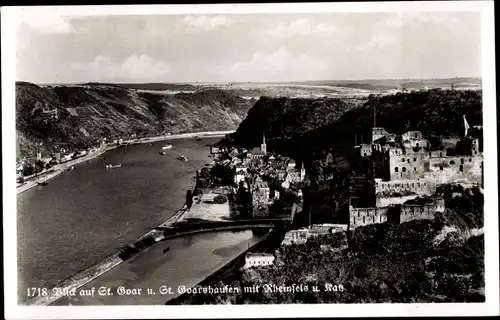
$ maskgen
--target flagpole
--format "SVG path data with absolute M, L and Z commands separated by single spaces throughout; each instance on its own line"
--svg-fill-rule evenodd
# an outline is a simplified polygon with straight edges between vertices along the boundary
M 463 115 L 464 124 L 465 132 L 465 137 L 467 136 L 468 130 L 470 127 L 468 123 L 467 122 L 465 115 Z

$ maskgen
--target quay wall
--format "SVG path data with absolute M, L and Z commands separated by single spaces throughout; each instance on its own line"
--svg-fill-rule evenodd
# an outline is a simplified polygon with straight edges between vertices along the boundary
M 229 262 L 197 284 L 196 286 L 207 286 L 213 283 L 225 280 L 232 276 L 241 268 L 245 265 L 245 258 L 247 253 L 252 252 L 257 252 L 272 253 L 282 242 L 284 235 L 284 231 L 282 230 L 273 229 L 267 236 L 266 238 L 252 246 L 248 249 Z M 185 293 L 177 297 L 167 301 L 164 305 L 173 305 L 192 304 L 193 300 L 193 296 L 187 293 Z

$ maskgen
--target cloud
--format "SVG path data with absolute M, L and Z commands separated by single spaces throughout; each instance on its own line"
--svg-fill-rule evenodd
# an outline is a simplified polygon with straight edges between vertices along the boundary
M 221 15 L 187 15 L 182 21 L 184 26 L 189 30 L 194 30 L 192 29 L 201 30 L 212 30 L 221 27 L 227 26 L 230 24 L 229 20 L 227 16 Z
M 356 47 L 357 48 L 353 51 L 362 51 L 360 52 L 368 51 L 385 49 L 390 47 L 398 42 L 394 35 L 383 34 L 379 34 L 375 36 L 372 39 L 366 43 L 360 45 Z
M 133 54 L 125 59 L 121 62 L 114 62 L 109 56 L 99 55 L 89 62 L 77 63 L 72 63 L 68 66 L 72 72 L 78 71 L 82 79 L 108 79 L 105 81 L 143 81 L 147 82 L 160 81 L 165 81 L 165 77 L 168 76 L 171 70 L 171 65 L 166 62 L 156 60 L 150 56 L 146 55 L 139 55 Z
M 296 36 L 306 36 L 327 37 L 332 36 L 338 34 L 338 30 L 335 26 L 326 23 L 322 23 L 314 24 L 310 20 L 306 19 L 301 19 L 288 23 L 281 23 L 277 26 L 265 31 L 266 36 L 284 38 Z
M 323 61 L 305 53 L 295 55 L 282 47 L 275 51 L 267 53 L 260 51 L 255 52 L 250 60 L 236 63 L 229 68 L 228 75 L 233 79 L 251 79 L 251 81 L 289 81 L 298 79 L 321 78 L 321 74 L 327 69 L 328 64 Z
M 397 13 L 393 14 L 388 18 L 380 21 L 374 26 L 378 29 L 393 29 L 409 27 L 414 27 L 416 28 L 421 27 L 422 24 L 435 24 L 445 26 L 456 26 L 460 24 L 463 19 L 455 13 L 445 12 L 406 12 L 402 13 Z
M 23 13 L 20 18 L 20 22 L 28 26 L 32 29 L 40 33 L 46 33 L 59 34 L 70 33 L 75 31 L 71 23 L 66 19 L 54 13 L 44 12 L 40 13 L 32 12 L 34 13 L 29 13 Z

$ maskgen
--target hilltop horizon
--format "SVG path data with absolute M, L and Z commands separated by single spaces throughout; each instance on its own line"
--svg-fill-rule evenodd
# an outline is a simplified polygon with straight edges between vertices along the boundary
M 105 85 L 109 84 L 116 85 L 143 84 L 179 84 L 198 85 L 231 84 L 290 84 L 313 83 L 332 82 L 341 84 L 344 83 L 361 82 L 384 81 L 428 81 L 451 80 L 481 80 L 483 76 L 456 76 L 452 77 L 426 78 L 401 78 L 355 79 L 348 79 L 344 80 L 338 79 L 325 79 L 305 80 L 283 81 L 181 81 L 177 82 L 173 81 L 155 81 L 147 82 L 119 81 L 115 82 L 107 81 L 97 81 L 75 82 L 53 82 L 55 83 L 38 82 L 27 80 L 15 80 L 16 84 L 23 83 L 30 83 L 38 85 L 45 85 L 49 86 L 54 85 L 79 85 L 100 84 Z
M 84 83 L 89 82 L 112 83 L 285 83 L 312 81 L 344 81 L 414 79 L 441 79 L 466 75 L 481 76 L 481 32 L 480 15 L 476 12 L 451 12 L 419 12 L 397 13 L 385 12 L 367 13 L 351 12 L 283 14 L 213 15 L 125 16 L 45 17 L 46 28 L 41 29 L 34 16 L 24 16 L 17 35 L 16 50 L 16 79 L 29 79 L 35 83 Z

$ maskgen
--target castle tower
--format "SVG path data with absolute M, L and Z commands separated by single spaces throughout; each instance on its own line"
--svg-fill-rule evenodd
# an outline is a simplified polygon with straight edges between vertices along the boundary
M 267 154 L 267 147 L 265 138 L 265 134 L 263 134 L 263 140 L 260 148 L 262 152 L 265 152 L 263 153 Z
M 387 135 L 388 134 L 383 127 L 373 127 L 372 130 L 372 143 L 378 139 L 379 139 Z

